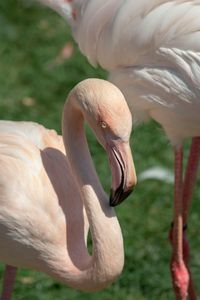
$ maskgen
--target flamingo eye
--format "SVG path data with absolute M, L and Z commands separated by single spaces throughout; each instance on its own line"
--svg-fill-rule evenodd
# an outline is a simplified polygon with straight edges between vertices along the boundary
M 107 124 L 103 121 L 101 121 L 101 126 L 104 130 L 105 129 L 107 128 Z

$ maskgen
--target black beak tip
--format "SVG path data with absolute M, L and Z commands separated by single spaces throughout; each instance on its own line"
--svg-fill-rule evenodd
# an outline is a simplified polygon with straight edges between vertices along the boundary
M 132 192 L 133 190 L 133 188 L 128 189 L 130 190 L 124 191 L 123 190 L 118 188 L 115 192 L 111 189 L 110 196 L 110 206 L 113 207 L 120 205 Z

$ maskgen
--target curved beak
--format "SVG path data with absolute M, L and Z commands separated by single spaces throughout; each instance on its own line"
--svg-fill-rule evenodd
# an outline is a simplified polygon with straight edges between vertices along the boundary
M 128 142 L 121 142 L 117 141 L 111 145 L 107 145 L 107 150 L 109 154 L 109 159 L 111 168 L 112 176 L 112 181 L 110 199 L 110 206 L 117 206 L 126 199 L 133 190 L 136 184 L 137 180 L 131 151 L 130 146 Z

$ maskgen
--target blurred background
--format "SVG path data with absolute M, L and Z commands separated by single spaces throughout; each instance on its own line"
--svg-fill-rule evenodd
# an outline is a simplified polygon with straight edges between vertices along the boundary
M 94 69 L 80 53 L 72 38 L 67 24 L 57 15 L 49 9 L 34 2 L 18 0 L 0 0 L 0 119 L 35 121 L 40 123 L 49 128 L 54 128 L 60 133 L 61 114 L 64 102 L 70 89 L 77 83 L 85 78 L 92 77 L 106 78 L 107 74 L 99 68 Z M 13 300 L 51 300 L 55 299 L 64 300 L 81 299 L 94 300 L 114 300 L 174 299 L 172 291 L 169 267 L 171 248 L 168 239 L 168 231 L 172 217 L 173 186 L 170 180 L 158 180 L 151 178 L 151 173 L 148 179 L 140 179 L 134 193 L 116 210 L 123 232 L 125 248 L 125 264 L 123 272 L 116 282 L 103 291 L 95 294 L 85 293 L 74 290 L 56 282 L 43 274 L 27 270 L 19 270 L 14 292 Z M 158 125 L 152 122 L 138 126 L 133 131 L 131 142 L 137 173 L 139 177 L 147 170 L 154 168 L 163 168 L 173 172 L 173 157 L 171 147 L 167 139 Z M 198 234 L 199 224 L 199 204 L 197 199 L 200 194 L 200 187 L 195 190 L 188 232 L 192 250 L 191 267 L 198 291 L 200 295 L 200 267 L 200 238 Z M 110 175 L 106 156 L 103 150 L 92 136 L 91 132 L 87 129 L 90 148 L 99 175 L 104 188 L 109 192 L 110 180 Z M 2 280 L 4 265 L 0 263 L 0 285 Z M 186 142 L 186 154 L 188 154 L 188 145 Z

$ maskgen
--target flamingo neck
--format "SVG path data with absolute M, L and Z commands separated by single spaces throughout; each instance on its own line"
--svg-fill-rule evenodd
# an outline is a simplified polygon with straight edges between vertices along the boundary
M 63 138 L 67 153 L 75 178 L 79 186 L 89 223 L 93 242 L 93 252 L 91 257 L 86 259 L 85 268 L 75 270 L 69 274 L 66 283 L 73 287 L 85 290 L 99 290 L 106 286 L 116 278 L 122 271 L 124 261 L 123 242 L 121 230 L 114 211 L 113 208 L 109 207 L 109 201 L 107 196 L 102 188 L 92 162 L 84 132 L 84 122 L 83 113 L 81 107 L 73 104 L 75 103 L 72 95 L 65 105 L 63 117 Z
M 71 24 L 73 20 L 73 11 L 71 6 L 70 1 L 60 0 L 38 0 L 40 3 L 51 8 L 51 9 L 55 11 L 65 19 L 68 23 L 69 24 Z

